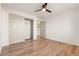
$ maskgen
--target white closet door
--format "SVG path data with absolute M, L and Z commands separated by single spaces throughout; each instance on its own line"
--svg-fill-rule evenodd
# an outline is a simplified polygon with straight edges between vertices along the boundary
M 24 28 L 25 32 L 25 39 L 30 39 L 31 37 L 31 21 L 29 20 L 24 20 L 25 30 Z
M 24 18 L 23 17 L 11 14 L 9 20 L 9 32 L 10 30 L 9 35 L 9 40 L 10 44 L 22 42 L 24 41 Z
M 11 14 L 9 20 L 10 18 L 9 23 L 9 32 L 10 30 L 9 34 L 10 38 L 9 36 L 10 44 L 17 43 L 25 41 L 25 39 L 30 39 L 31 37 L 31 21 L 29 20 L 24 20 L 24 17 L 16 15 Z

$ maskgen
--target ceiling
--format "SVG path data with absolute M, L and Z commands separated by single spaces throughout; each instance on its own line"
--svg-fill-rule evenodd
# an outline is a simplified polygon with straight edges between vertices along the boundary
M 43 3 L 4 3 L 3 5 L 7 7 L 12 8 L 25 12 L 36 16 L 41 18 L 45 18 L 53 15 L 56 13 L 57 13 L 67 10 L 75 8 L 78 8 L 79 6 L 79 4 L 77 3 L 48 3 L 48 4 L 47 8 L 52 11 L 52 13 L 44 12 L 43 11 L 35 12 L 33 11 L 40 9 Z

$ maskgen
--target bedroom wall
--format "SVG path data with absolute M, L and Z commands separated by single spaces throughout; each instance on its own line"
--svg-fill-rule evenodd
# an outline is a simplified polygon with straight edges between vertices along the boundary
M 79 47 L 79 9 L 74 9 L 70 10 L 56 14 L 53 14 L 52 16 L 45 19 L 46 21 L 46 38 L 49 39 L 63 42 L 71 44 L 78 45 Z
M 0 52 L 1 54 L 1 40 L 2 36 L 1 38 L 2 33 L 1 32 L 2 32 L 1 29 L 1 18 L 2 20 L 1 13 L 2 15 L 1 11 L 2 13 L 2 7 L 0 3 Z
M 3 6 L 2 9 L 2 21 L 1 19 L 2 27 L 2 37 L 1 35 L 2 39 L 1 40 L 2 46 L 5 46 L 9 44 L 9 25 L 8 21 L 9 23 L 8 16 L 8 12 L 7 11 L 3 9 Z
M 0 6 L 0 51 L 1 49 L 4 45 L 8 45 L 8 30 L 7 32 L 8 28 L 8 17 L 7 12 L 3 10 L 3 7 L 1 3 Z

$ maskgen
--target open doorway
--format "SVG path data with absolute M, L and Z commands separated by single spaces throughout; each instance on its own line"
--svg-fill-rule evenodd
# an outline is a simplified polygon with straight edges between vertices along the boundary
M 25 28 L 25 40 L 32 39 L 33 39 L 33 20 L 25 18 L 24 20 Z M 28 33 L 28 34 L 27 35 L 27 33 Z
M 45 21 L 38 21 L 37 24 L 37 37 L 38 39 L 45 38 Z
M 22 16 L 17 15 L 13 14 L 9 14 L 9 43 L 11 44 L 27 41 L 25 40 L 33 39 L 33 20 L 28 19 Z

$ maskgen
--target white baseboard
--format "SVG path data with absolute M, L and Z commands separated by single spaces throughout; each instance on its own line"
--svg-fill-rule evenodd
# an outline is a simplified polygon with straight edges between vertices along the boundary
M 65 43 L 67 44 L 79 46 L 79 43 L 69 41 L 65 40 L 66 41 L 62 40 L 61 40 L 53 38 L 52 39 L 47 37 L 46 39 L 53 40 Z

